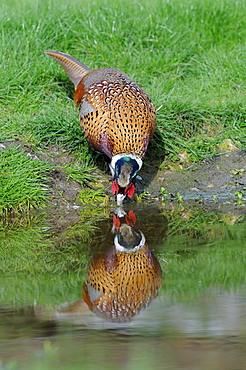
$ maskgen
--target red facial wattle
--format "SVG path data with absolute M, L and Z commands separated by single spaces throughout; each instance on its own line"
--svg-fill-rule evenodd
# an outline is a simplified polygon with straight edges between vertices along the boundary
M 133 183 L 129 183 L 131 184 L 125 188 L 124 191 L 124 195 L 126 195 L 130 198 L 133 197 L 135 191 L 135 187 Z
M 120 189 L 118 184 L 116 180 L 115 179 L 112 183 L 112 194 L 115 195 L 119 193 L 119 189 Z
M 121 223 L 119 217 L 118 216 L 114 214 L 113 217 L 113 224 L 116 230 L 118 230 L 120 226 Z
M 130 210 L 126 216 L 125 215 L 126 223 L 133 227 L 135 226 L 136 222 L 136 216 L 134 212 L 135 211 Z
M 131 184 L 129 185 L 125 188 L 124 189 L 123 195 L 124 193 L 125 197 L 126 195 L 130 198 L 133 197 L 135 191 L 135 187 L 133 183 L 129 183 Z M 119 193 L 120 189 L 119 184 L 118 186 L 117 180 L 114 180 L 112 183 L 112 193 L 113 195 L 117 195 Z

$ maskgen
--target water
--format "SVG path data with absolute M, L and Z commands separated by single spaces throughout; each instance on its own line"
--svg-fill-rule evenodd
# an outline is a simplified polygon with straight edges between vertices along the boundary
M 245 211 L 243 206 L 229 206 L 221 204 L 196 205 L 192 203 L 170 204 L 126 206 L 123 210 L 54 210 L 20 219 L 2 222 L 0 231 L 1 241 L 0 261 L 2 274 L 0 320 L 0 369 L 216 369 L 246 369 L 245 347 L 246 341 L 246 287 L 245 280 L 246 244 Z

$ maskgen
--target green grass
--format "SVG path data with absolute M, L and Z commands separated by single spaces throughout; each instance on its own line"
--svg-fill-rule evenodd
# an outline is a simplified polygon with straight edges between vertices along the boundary
M 0 11 L 0 27 L 2 38 L 0 49 L 1 60 L 0 103 L 1 134 L 0 141 L 9 140 L 18 138 L 31 143 L 34 149 L 55 144 L 75 154 L 79 153 L 89 164 L 94 154 L 88 147 L 79 125 L 78 114 L 72 103 L 73 87 L 61 67 L 41 52 L 46 49 L 54 49 L 69 53 L 80 60 L 91 68 L 112 67 L 123 70 L 149 94 L 158 111 L 158 133 L 154 136 L 151 156 L 162 151 L 175 160 L 179 151 L 186 150 L 194 161 L 216 154 L 216 145 L 227 138 L 233 139 L 239 148 L 246 149 L 245 66 L 245 43 L 246 33 L 245 2 L 230 0 L 199 0 L 169 1 L 153 0 L 133 1 L 127 0 L 114 2 L 94 0 L 81 2 L 77 0 L 65 1 L 47 0 L 41 1 L 19 0 L 10 0 L 1 2 Z
M 48 187 L 46 184 L 47 178 L 44 174 L 52 167 L 45 162 L 37 159 L 33 159 L 18 148 L 14 147 L 0 152 L 0 214 L 12 212 L 11 213 L 25 212 L 33 208 L 40 208 L 45 204 L 45 200 L 48 195 Z
M 82 185 L 90 185 L 93 180 L 95 180 L 95 176 L 90 172 L 94 170 L 94 168 L 93 167 L 83 166 L 78 162 L 75 161 L 71 166 L 71 164 L 65 165 L 62 168 L 66 171 L 67 175 L 67 180 L 72 179 L 76 181 Z

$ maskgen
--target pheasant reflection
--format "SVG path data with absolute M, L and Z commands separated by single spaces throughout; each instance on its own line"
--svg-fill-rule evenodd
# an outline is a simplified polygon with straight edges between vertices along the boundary
M 82 290 L 83 298 L 91 311 L 97 315 L 109 321 L 120 322 L 125 322 L 129 321 L 143 309 L 147 307 L 150 303 L 157 295 L 162 283 L 162 273 L 160 265 L 158 261 L 147 245 L 144 235 L 141 231 L 136 228 L 136 217 L 133 211 L 126 213 L 122 210 L 117 212 L 113 215 L 113 226 L 112 230 L 115 235 L 114 240 L 114 244 L 105 252 L 94 256 L 89 266 L 85 282 Z

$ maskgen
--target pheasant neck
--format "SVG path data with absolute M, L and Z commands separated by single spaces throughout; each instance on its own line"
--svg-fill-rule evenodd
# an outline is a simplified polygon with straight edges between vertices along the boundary
M 131 247 L 133 248 L 128 248 L 124 246 L 119 243 L 118 235 L 115 236 L 114 241 L 115 246 L 117 251 L 126 253 L 135 252 L 139 251 L 144 245 L 146 241 L 144 234 L 140 231 L 141 237 L 141 239 L 138 245 L 134 246 Z

